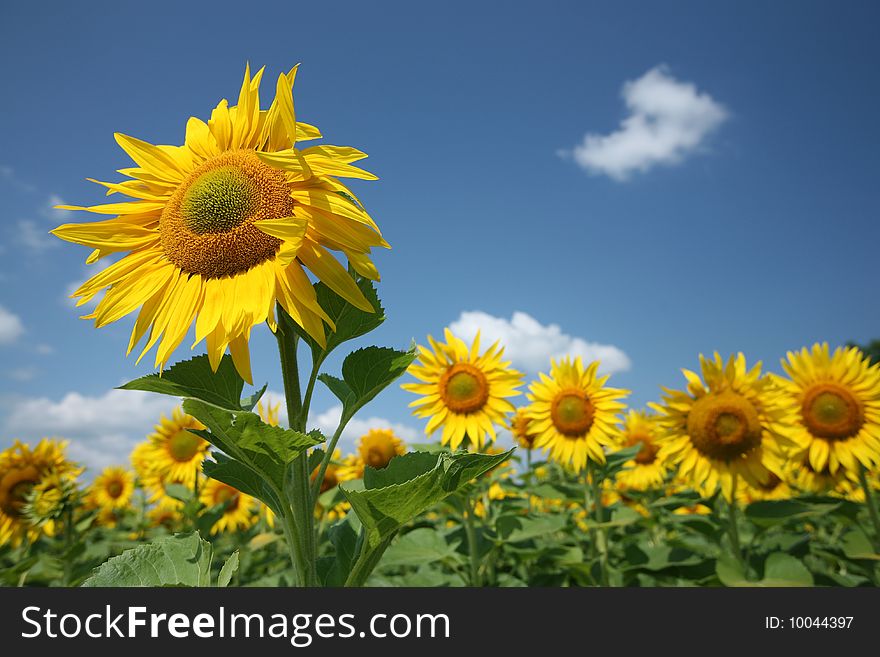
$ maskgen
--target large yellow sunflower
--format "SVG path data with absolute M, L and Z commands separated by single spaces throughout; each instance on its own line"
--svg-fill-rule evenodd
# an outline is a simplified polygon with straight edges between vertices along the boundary
M 790 378 L 774 376 L 774 380 L 784 391 L 789 402 L 796 410 L 785 433 L 795 445 L 790 455 L 794 461 L 805 456 L 814 472 L 826 471 L 833 476 L 841 467 L 856 475 L 861 467 L 870 469 L 880 462 L 880 364 L 871 365 L 869 360 L 857 347 L 837 348 L 832 354 L 827 343 L 813 345 L 812 349 L 803 348 L 800 352 L 789 352 L 781 364 Z
M 117 132 L 116 141 L 138 166 L 118 170 L 129 179 L 119 183 L 92 181 L 135 200 L 87 207 L 60 206 L 114 217 L 106 221 L 63 225 L 52 231 L 59 238 L 93 248 L 87 264 L 113 253 L 126 252 L 126 256 L 87 281 L 72 294 L 85 304 L 103 289 L 108 290 L 88 318 L 99 328 L 141 308 L 129 340 L 128 353 L 150 331 L 139 360 L 158 342 L 155 364 L 163 367 L 195 321 L 195 345 L 205 339 L 212 367 L 216 370 L 227 346 L 242 377 L 252 383 L 248 345 L 251 328 L 267 320 L 275 331 L 275 301 L 319 343 L 324 344 L 323 322 L 334 324 L 319 305 L 305 268 L 358 308 L 372 313 L 372 306 L 331 250 L 341 251 L 358 274 L 377 281 L 380 275 L 370 259 L 371 247 L 389 246 L 361 204 L 337 176 L 373 180 L 377 177 L 351 164 L 367 156 L 354 148 L 325 145 L 299 149 L 296 143 L 322 137 L 316 127 L 296 121 L 291 94 L 297 68 L 278 76 L 275 99 L 267 110 L 260 110 L 259 90 L 263 68 L 252 77 L 247 68 L 236 106 L 220 101 L 207 123 L 193 116 L 188 120 L 183 146 L 153 145 Z
M 200 494 L 200 500 L 206 507 L 210 508 L 220 505 L 226 505 L 222 515 L 212 528 L 210 533 L 231 532 L 245 530 L 252 526 L 258 519 L 258 500 L 218 480 L 208 479 L 202 488 Z
M 623 468 L 616 476 L 616 483 L 621 490 L 634 490 L 641 491 L 662 488 L 668 468 L 658 456 L 660 448 L 658 442 L 659 428 L 656 422 L 656 416 L 644 412 L 631 409 L 627 414 L 623 423 L 618 438 L 619 444 L 621 448 L 641 446 L 634 458 L 624 464 Z
M 447 343 L 438 343 L 429 335 L 428 339 L 433 351 L 419 345 L 419 359 L 409 367 L 409 373 L 422 383 L 402 383 L 402 388 L 422 396 L 408 405 L 416 407 L 413 413 L 418 417 L 429 418 L 425 432 L 429 435 L 442 426 L 442 444 L 447 444 L 455 451 L 467 436 L 469 448 L 479 449 L 496 439 L 495 424 L 504 425 L 506 415 L 514 410 L 514 406 L 506 399 L 522 393 L 515 389 L 522 384 L 522 374 L 510 368 L 510 363 L 502 360 L 504 349 L 496 342 L 481 355 L 479 332 L 470 348 L 447 328 L 445 332 Z
M 131 501 L 134 490 L 134 477 L 131 471 L 119 466 L 111 466 L 106 468 L 95 479 L 89 488 L 88 503 L 96 508 L 117 510 L 127 508 L 131 505 Z
M 681 370 L 688 381 L 687 391 L 664 389 L 663 403 L 650 405 L 662 414 L 658 420 L 663 429 L 659 458 L 671 464 L 678 464 L 680 477 L 705 496 L 711 495 L 720 487 L 729 501 L 736 483 L 739 479 L 754 487 L 767 486 L 771 479 L 771 472 L 780 477 L 778 456 L 782 448 L 780 431 L 791 412 L 768 377 L 762 376 L 760 362 L 748 370 L 743 353 L 730 357 L 725 363 L 716 351 L 712 360 L 699 356 L 704 381 L 693 371 Z
M 630 391 L 605 387 L 609 375 L 597 376 L 598 360 L 584 368 L 581 358 L 566 357 L 558 361 L 552 360 L 550 375 L 539 373 L 539 380 L 532 382 L 528 396 L 531 403 L 526 411 L 530 418 L 529 431 L 536 435 L 535 446 L 549 452 L 551 458 L 576 473 L 585 468 L 589 459 L 597 463 L 605 463 L 604 448 L 613 445 L 616 431 L 617 413 L 625 407 L 619 400 Z
M 162 415 L 159 424 L 155 426 L 155 432 L 148 437 L 150 448 L 137 456 L 147 460 L 147 479 L 152 475 L 157 476 L 164 482 L 176 482 L 190 487 L 194 485 L 210 446 L 208 442 L 189 430 L 201 430 L 205 428 L 197 419 L 183 412 L 179 406 L 173 410 L 170 420 Z
M 33 448 L 16 440 L 13 445 L 0 453 L 0 545 L 11 544 L 17 547 L 26 536 L 31 543 L 42 534 L 53 535 L 53 523 L 49 522 L 37 527 L 28 522 L 23 513 L 29 493 L 45 480 L 59 478 L 71 481 L 81 474 L 82 468 L 68 460 L 65 453 L 68 442 L 44 438 Z

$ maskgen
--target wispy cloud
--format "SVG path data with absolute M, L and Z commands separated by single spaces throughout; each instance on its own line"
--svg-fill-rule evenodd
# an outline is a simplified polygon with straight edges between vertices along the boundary
M 570 151 L 560 151 L 560 155 L 572 157 L 577 164 L 591 174 L 606 175 L 617 181 L 625 181 L 635 172 L 644 172 L 656 166 L 680 163 L 689 155 L 699 150 L 708 136 L 728 118 L 728 111 L 708 94 L 699 91 L 693 83 L 680 81 L 673 77 L 663 65 L 650 70 L 638 79 L 626 82 L 622 89 L 622 96 L 629 113 L 621 122 L 619 129 L 609 134 L 588 133 L 582 142 Z
M 0 344 L 8 345 L 16 341 L 25 331 L 24 326 L 20 318 L 15 314 L 0 305 Z
M 8 378 L 18 382 L 25 382 L 33 380 L 38 373 L 35 367 L 20 367 L 11 369 L 6 372 Z
M 0 181 L 1 181 L 18 189 L 21 191 L 30 192 L 36 191 L 36 187 L 18 178 L 13 167 L 6 165 L 0 165 Z
M 514 312 L 510 319 L 497 317 L 481 311 L 465 311 L 449 327 L 456 336 L 470 342 L 480 330 L 482 345 L 488 345 L 498 340 L 505 349 L 505 357 L 511 360 L 514 365 L 532 373 L 548 370 L 551 358 L 560 358 L 565 356 L 580 357 L 586 362 L 601 360 L 600 372 L 610 373 L 628 370 L 632 363 L 624 351 L 613 345 L 597 343 L 565 333 L 555 324 L 544 325 L 525 312 Z
M 40 253 L 57 247 L 59 243 L 57 239 L 52 236 L 44 226 L 32 220 L 26 219 L 18 220 L 16 235 L 19 243 L 26 248 L 33 252 Z

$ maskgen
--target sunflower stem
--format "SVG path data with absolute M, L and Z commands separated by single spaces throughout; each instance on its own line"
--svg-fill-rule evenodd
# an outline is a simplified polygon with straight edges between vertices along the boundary
M 873 543 L 875 551 L 880 552 L 880 514 L 878 511 L 877 503 L 867 479 L 866 470 L 863 466 L 859 468 L 859 480 L 865 495 L 866 502 L 873 527 Z
M 282 491 L 285 501 L 284 525 L 295 569 L 303 586 L 313 586 L 317 585 L 316 568 L 316 547 L 313 508 L 309 485 L 308 454 L 304 452 L 292 462 L 288 471 L 289 480 Z M 275 334 L 278 344 L 288 417 L 292 429 L 303 431 L 303 409 L 297 359 L 298 338 L 282 314 Z M 279 306 L 278 310 L 279 316 L 285 311 Z
M 736 494 L 738 479 L 736 474 L 732 474 L 730 497 L 728 501 L 728 512 L 729 514 L 727 526 L 729 536 L 735 557 L 743 571 L 744 575 L 747 575 L 747 565 L 742 552 L 739 535 L 737 521 L 737 511 Z
M 588 460 L 588 475 L 591 481 L 592 485 L 595 519 L 598 524 L 604 523 L 604 507 L 602 503 L 601 492 L 601 486 L 602 482 L 598 466 Z M 596 538 L 595 542 L 599 551 L 601 585 L 605 587 L 610 587 L 608 567 L 608 547 L 606 531 L 604 527 L 596 527 Z
M 470 559 L 470 582 L 471 586 L 477 587 L 481 586 L 479 570 L 479 555 L 473 518 L 474 512 L 474 507 L 469 491 L 464 497 L 465 512 L 464 517 L 465 530 L 468 542 L 469 555 Z

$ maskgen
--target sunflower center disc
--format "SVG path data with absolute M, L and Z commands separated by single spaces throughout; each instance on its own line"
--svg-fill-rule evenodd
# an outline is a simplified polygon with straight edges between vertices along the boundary
M 246 176 L 242 170 L 234 166 L 223 166 L 216 169 L 207 171 L 191 183 L 184 193 L 180 208 L 184 223 L 192 232 L 198 234 L 228 232 L 242 223 L 258 208 L 260 200 L 259 190 L 252 180 Z
M 554 425 L 561 434 L 570 437 L 577 437 L 585 435 L 592 427 L 595 411 L 592 403 L 583 391 L 569 391 L 558 395 L 553 401 L 551 407 L 551 418 Z
M 484 375 L 479 369 L 467 364 L 459 363 L 454 365 L 445 372 L 440 381 L 441 396 L 449 409 L 458 413 L 470 413 L 480 410 L 488 400 L 488 384 Z
M 849 391 L 840 386 L 831 383 L 818 385 L 809 390 L 805 396 L 802 407 L 802 415 L 806 425 L 813 435 L 833 441 L 851 438 L 858 433 L 864 422 L 864 415 L 861 405 Z
M 29 466 L 23 469 L 13 470 L 0 479 L 0 508 L 7 516 L 16 517 L 21 516 L 21 507 L 25 504 L 27 496 L 39 479 L 39 473 L 35 467 Z
M 635 463 L 642 465 L 649 465 L 655 461 L 660 448 L 653 443 L 651 439 L 647 436 L 636 434 L 629 437 L 627 441 L 627 446 L 634 446 L 640 444 L 641 448 L 634 458 Z
M 365 459 L 366 464 L 374 468 L 382 468 L 386 466 L 390 460 L 385 452 L 378 447 L 370 447 L 367 452 Z
M 119 481 L 115 480 L 108 483 L 106 487 L 106 491 L 108 495 L 112 498 L 118 498 L 122 494 L 123 490 L 123 484 Z
M 203 163 L 189 175 L 168 200 L 160 218 L 159 229 L 163 251 L 169 259 L 184 272 L 210 278 L 219 278 L 242 273 L 274 257 L 281 244 L 280 240 L 266 234 L 253 225 L 253 221 L 276 219 L 293 216 L 293 203 L 285 173 L 262 162 L 252 150 L 226 151 Z
M 233 511 L 237 509 L 239 502 L 239 496 L 236 490 L 227 486 L 223 486 L 218 488 L 214 495 L 214 499 L 215 505 L 220 505 L 228 502 L 227 511 Z
M 193 459 L 199 449 L 200 441 L 198 437 L 187 431 L 179 431 L 168 440 L 168 451 L 174 460 L 181 463 L 185 463 Z
M 761 444 L 762 430 L 757 410 L 751 402 L 741 395 L 732 391 L 726 391 L 706 395 L 695 402 L 688 416 L 687 425 L 688 433 L 695 448 L 704 455 L 710 458 L 728 462 L 740 457 Z

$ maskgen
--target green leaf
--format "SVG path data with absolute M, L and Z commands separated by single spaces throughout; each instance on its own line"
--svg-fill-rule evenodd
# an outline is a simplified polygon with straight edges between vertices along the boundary
M 168 483 L 164 485 L 165 494 L 176 500 L 184 502 L 188 502 L 194 498 L 194 491 L 190 487 L 177 483 Z
M 222 482 L 242 492 L 259 499 L 269 506 L 276 515 L 280 515 L 282 511 L 282 501 L 275 492 L 255 470 L 235 459 L 216 452 L 212 454 L 214 461 L 207 460 L 203 462 L 203 470 L 206 476 Z
M 457 551 L 460 540 L 449 544 L 439 531 L 432 528 L 417 528 L 404 535 L 394 542 L 385 553 L 380 562 L 380 567 L 418 566 L 423 564 L 440 562 L 446 560 L 451 560 L 457 563 L 462 561 L 462 557 Z
M 624 464 L 633 459 L 641 449 L 641 444 L 633 446 L 627 447 L 607 455 L 605 464 L 601 466 L 601 471 L 603 478 L 608 478 L 613 476 L 618 472 L 623 469 Z
M 802 520 L 814 517 L 824 516 L 835 510 L 840 505 L 836 503 L 805 503 L 798 500 L 792 499 L 788 500 L 772 500 L 758 501 L 751 504 L 745 509 L 745 515 L 754 523 L 763 526 L 770 526 L 794 520 Z
M 212 552 L 211 544 L 194 532 L 161 538 L 126 551 L 100 565 L 81 586 L 88 587 L 118 587 L 137 586 L 142 587 L 181 586 L 198 587 L 210 585 Z
M 252 394 L 241 399 L 240 405 L 243 410 L 252 411 L 264 394 L 268 387 L 268 382 Z
M 239 560 L 239 552 L 237 549 L 226 561 L 222 567 L 218 579 L 218 587 L 227 587 L 229 584 L 234 574 L 238 571 L 240 563 Z
M 411 347 L 408 351 L 404 352 L 388 348 L 372 346 L 357 350 L 349 354 L 345 359 L 342 366 L 342 380 L 324 373 L 318 377 L 343 404 L 343 416 L 349 418 L 359 409 L 365 405 L 405 372 L 416 356 L 415 348 Z
M 768 556 L 764 565 L 764 575 L 762 579 L 757 581 L 748 580 L 739 563 L 728 555 L 724 555 L 717 560 L 716 567 L 716 573 L 723 584 L 729 587 L 809 587 L 814 585 L 812 574 L 796 557 L 780 552 L 775 552 Z
M 164 372 L 147 375 L 124 384 L 120 389 L 139 390 L 186 398 L 197 399 L 224 408 L 238 410 L 242 408 L 241 398 L 244 382 L 236 370 L 231 358 L 228 354 L 223 357 L 216 373 L 212 371 L 207 355 L 197 356 L 187 361 L 181 361 Z
M 850 559 L 880 560 L 880 555 L 875 550 L 868 535 L 861 528 L 854 528 L 848 532 L 843 538 L 842 543 L 842 548 L 845 555 Z
M 568 521 L 564 515 L 558 514 L 556 515 L 526 516 L 513 516 L 509 515 L 499 517 L 496 522 L 496 529 L 501 539 L 514 543 L 542 536 L 548 536 L 562 529 Z
M 183 405 L 185 412 L 195 416 L 207 427 L 209 431 L 194 431 L 220 449 L 269 479 L 279 488 L 283 488 L 287 466 L 308 448 L 324 441 L 319 432 L 305 434 L 292 430 L 266 424 L 256 414 L 246 411 L 233 411 L 217 407 L 195 399 L 187 399 Z
M 336 523 L 328 529 L 327 536 L 334 549 L 334 555 L 325 560 L 324 570 L 321 577 L 324 586 L 342 586 L 345 582 L 353 564 L 357 557 L 357 540 L 361 525 L 356 515 L 349 512 L 344 518 Z
M 340 488 L 365 527 L 367 548 L 374 549 L 383 541 L 393 535 L 401 526 L 480 475 L 490 470 L 509 458 L 514 450 L 496 455 L 465 453 L 431 455 L 429 460 L 423 453 L 415 452 L 394 458 L 386 468 L 365 474 L 365 490 L 355 491 L 341 483 Z
M 333 291 L 322 282 L 317 282 L 314 286 L 318 303 L 335 324 L 335 331 L 331 331 L 328 325 L 324 324 L 326 347 L 322 348 L 300 327 L 296 326 L 296 331 L 309 346 L 315 362 L 320 362 L 331 352 L 344 342 L 362 336 L 378 327 L 385 319 L 385 313 L 373 284 L 370 280 L 358 277 L 357 286 L 376 311 L 372 313 L 368 313 L 354 306 Z

